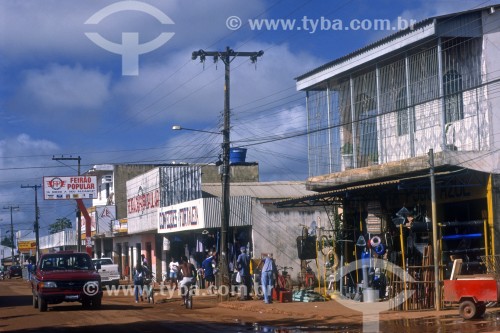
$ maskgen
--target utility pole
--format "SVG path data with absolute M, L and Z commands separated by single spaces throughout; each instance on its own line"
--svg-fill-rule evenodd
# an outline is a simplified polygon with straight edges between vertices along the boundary
M 27 186 L 21 185 L 21 188 L 33 188 L 35 191 L 35 219 L 34 228 L 35 234 L 36 240 L 35 238 L 36 246 L 36 261 L 37 263 L 40 256 L 40 252 L 39 233 L 39 211 L 37 195 L 37 190 L 42 186 L 40 185 L 32 185 L 34 186 L 26 185 Z
M 434 156 L 433 149 L 429 149 L 429 156 L 430 172 L 431 194 L 432 225 L 433 243 L 434 274 L 435 301 L 435 307 L 436 311 L 441 311 L 441 294 L 439 276 L 440 267 L 440 263 L 439 258 L 440 252 L 437 234 L 438 233 L 437 222 L 436 196 L 435 187 L 434 162 Z
M 225 66 L 224 104 L 224 114 L 223 141 L 222 145 L 223 155 L 222 188 L 221 228 L 220 248 L 218 249 L 220 258 L 220 279 L 218 287 L 224 286 L 228 289 L 223 292 L 220 290 L 221 299 L 227 300 L 229 296 L 230 276 L 228 258 L 228 239 L 227 235 L 229 227 L 230 207 L 230 162 L 229 158 L 230 150 L 230 63 L 237 57 L 249 57 L 253 64 L 256 62 L 258 57 L 263 55 L 264 51 L 252 52 L 237 52 L 227 47 L 225 51 L 207 51 L 201 50 L 192 52 L 192 61 L 199 57 L 201 62 L 204 62 L 207 56 L 213 57 L 214 63 L 221 59 Z
M 15 206 L 9 205 L 11 206 L 4 207 L 4 209 L 8 209 L 10 210 L 11 232 L 11 265 L 14 265 L 14 236 L 13 219 L 13 215 L 12 213 L 14 209 L 19 209 L 19 206 Z
M 77 251 L 81 253 L 81 212 L 79 207 L 77 203 L 76 209 L 77 223 Z M 52 160 L 60 161 L 63 160 L 77 160 L 78 162 L 78 168 L 77 173 L 78 171 L 78 176 L 80 176 L 81 156 L 75 157 L 63 157 L 65 156 L 57 157 L 53 156 Z

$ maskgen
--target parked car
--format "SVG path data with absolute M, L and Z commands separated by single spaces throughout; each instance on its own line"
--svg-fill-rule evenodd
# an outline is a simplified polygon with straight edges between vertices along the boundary
M 13 266 L 9 266 L 7 270 L 7 277 L 10 279 L 17 276 L 20 277 L 22 277 L 22 267 L 19 265 L 11 265 Z
M 101 282 L 103 286 L 108 285 L 113 286 L 118 286 L 120 281 L 120 275 L 117 264 L 114 264 L 112 258 L 103 257 L 99 259 L 92 259 L 92 261 L 96 267 L 101 266 L 98 270 L 101 277 Z

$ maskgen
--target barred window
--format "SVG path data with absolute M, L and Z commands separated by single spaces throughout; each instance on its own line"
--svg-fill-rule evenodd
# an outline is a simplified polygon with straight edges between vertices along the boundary
M 445 113 L 445 122 L 449 123 L 460 120 L 464 118 L 463 107 L 462 80 L 462 76 L 455 70 L 450 70 L 444 75 L 443 80 L 444 101 Z
M 397 96 L 395 108 L 396 107 L 397 112 L 397 132 L 399 136 L 407 135 L 409 132 L 408 114 L 407 103 L 407 91 L 406 87 L 401 89 Z

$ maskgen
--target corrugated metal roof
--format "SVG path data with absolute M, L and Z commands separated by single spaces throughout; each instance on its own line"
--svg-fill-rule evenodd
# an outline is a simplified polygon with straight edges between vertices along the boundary
M 295 78 L 297 82 L 298 90 L 303 90 L 316 84 L 321 81 L 315 80 L 311 80 L 311 76 L 316 76 L 323 72 L 340 65 L 341 64 L 352 61 L 352 59 L 363 54 L 365 54 L 381 46 L 400 39 L 404 40 L 408 38 L 408 36 L 422 30 L 426 27 L 435 26 L 437 21 L 441 23 L 451 24 L 450 20 L 455 19 L 460 19 L 460 16 L 467 15 L 474 13 L 480 13 L 481 11 L 488 10 L 491 8 L 498 9 L 499 6 L 495 4 L 490 6 L 459 12 L 432 17 L 424 19 L 418 22 L 412 27 L 402 30 L 388 36 L 341 57 L 322 65 Z M 302 85 L 298 84 L 306 79 L 312 82 Z M 436 30 L 431 33 L 436 33 Z
M 315 192 L 306 190 L 305 182 L 250 182 L 246 183 L 230 183 L 230 196 L 249 196 L 253 198 L 266 199 L 284 199 L 305 196 L 317 193 Z M 202 184 L 202 191 L 210 195 L 221 197 L 221 184 L 217 183 L 213 183 L 211 184 Z
M 317 193 L 316 191 L 313 195 L 308 195 L 298 198 L 276 202 L 274 204 L 278 207 L 292 207 L 298 203 L 307 202 L 306 206 L 314 206 L 317 200 L 321 203 L 321 199 L 333 197 L 337 197 L 345 193 L 345 192 L 378 187 L 382 186 L 398 184 L 400 182 L 400 178 L 396 180 L 391 180 L 351 186 L 347 185 L 339 186 L 333 190 L 325 192 Z M 321 206 L 326 204 L 320 203 Z

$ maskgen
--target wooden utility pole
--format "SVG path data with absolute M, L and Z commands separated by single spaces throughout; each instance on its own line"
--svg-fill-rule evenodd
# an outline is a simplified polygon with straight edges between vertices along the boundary
M 230 181 L 229 177 L 230 173 L 230 89 L 230 63 L 237 57 L 249 57 L 253 63 L 257 61 L 257 58 L 263 55 L 264 51 L 252 52 L 237 52 L 227 47 L 225 51 L 207 51 L 201 50 L 192 52 L 193 61 L 199 57 L 201 62 L 204 62 L 207 56 L 213 57 L 214 61 L 222 60 L 225 66 L 224 104 L 224 127 L 222 131 L 223 137 L 222 149 L 223 151 L 222 194 L 221 223 L 220 248 L 218 249 L 220 278 L 218 287 L 220 288 L 219 293 L 222 299 L 227 300 L 229 295 L 230 277 L 228 257 L 228 239 L 227 235 L 229 227 L 230 207 Z M 225 286 L 226 290 L 221 290 L 221 286 Z
M 36 251 L 36 261 L 37 263 L 40 255 L 39 229 L 39 211 L 37 195 L 37 190 L 42 186 L 40 185 L 32 185 L 34 186 L 26 185 L 27 186 L 21 185 L 21 188 L 33 188 L 35 191 L 35 216 L 34 229 L 35 233 Z
M 12 213 L 14 209 L 17 210 L 19 209 L 19 206 L 15 206 L 9 205 L 11 206 L 5 206 L 4 209 L 9 209 L 10 211 L 10 219 L 11 231 L 10 229 L 11 235 L 11 265 L 14 265 L 14 236 L 13 219 L 13 215 Z

